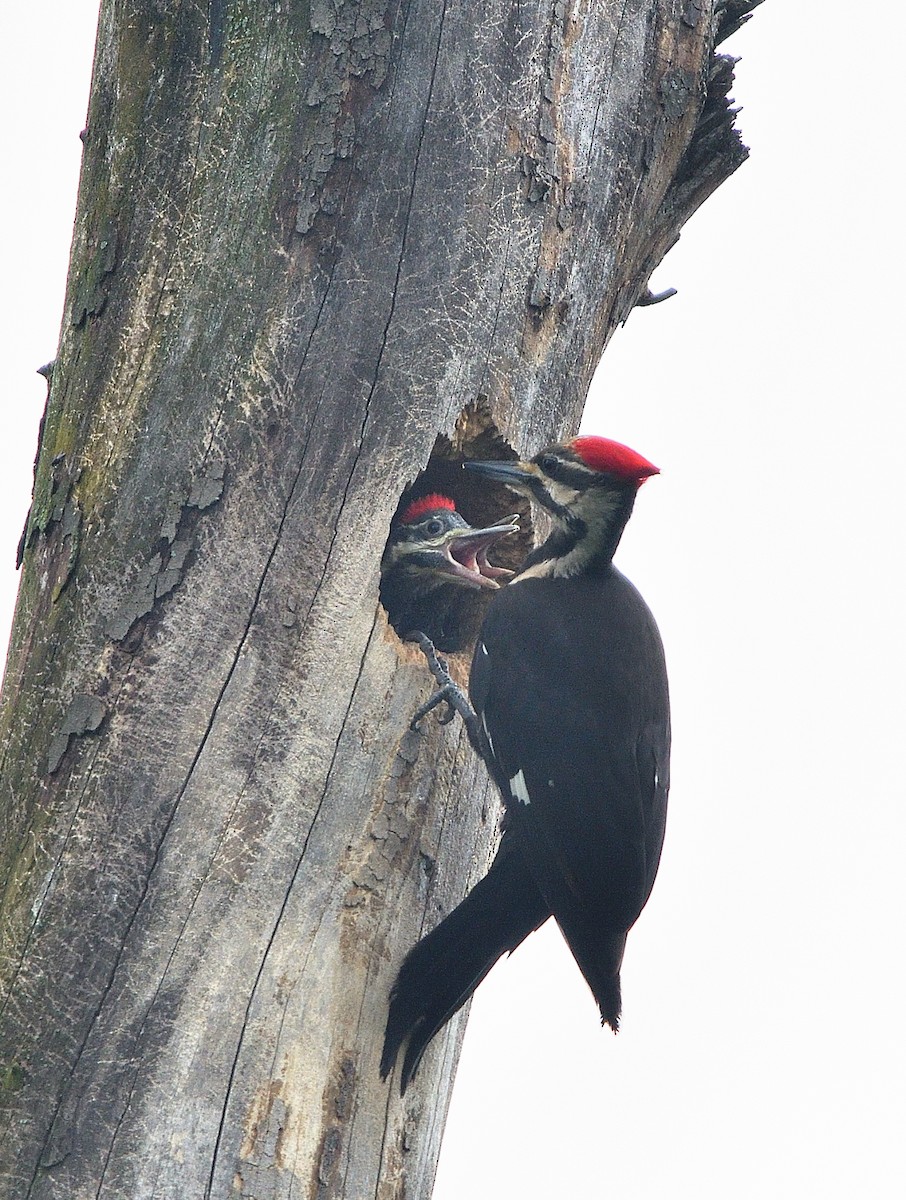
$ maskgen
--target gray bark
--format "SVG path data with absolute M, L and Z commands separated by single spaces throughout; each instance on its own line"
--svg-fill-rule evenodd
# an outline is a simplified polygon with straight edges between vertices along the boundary
M 648 277 L 690 213 L 745 157 L 725 101 L 732 71 L 712 45 L 750 5 L 699 1 L 311 0 L 311 4 L 104 0 L 64 321 L 43 433 L 0 720 L 0 1012 L 0 1189 L 11 1198 L 428 1197 L 462 1030 L 462 1017 L 436 1042 L 404 1102 L 376 1073 L 389 988 L 403 954 L 483 872 L 495 833 L 496 802 L 458 724 L 408 733 L 408 718 L 432 686 L 419 656 L 394 636 L 378 603 L 378 564 L 397 501 L 439 445 L 498 435 L 524 453 L 575 429 L 593 370 L 612 330 L 646 294 Z

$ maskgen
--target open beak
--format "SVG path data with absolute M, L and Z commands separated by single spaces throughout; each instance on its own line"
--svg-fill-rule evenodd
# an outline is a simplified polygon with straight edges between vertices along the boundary
M 444 545 L 437 550 L 441 560 L 439 570 L 453 581 L 469 587 L 497 589 L 500 585 L 497 580 L 511 577 L 514 572 L 488 563 L 487 555 L 489 550 L 499 539 L 518 531 L 517 514 L 494 526 L 478 529 L 451 530 L 446 537 Z

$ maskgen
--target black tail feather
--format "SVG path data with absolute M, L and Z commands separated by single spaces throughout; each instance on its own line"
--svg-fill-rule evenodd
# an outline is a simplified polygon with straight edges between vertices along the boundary
M 554 916 L 575 960 L 598 1004 L 602 1023 L 617 1031 L 621 1010 L 620 970 L 631 921 L 623 905 L 615 910 L 604 887 L 597 896 L 586 880 L 594 874 L 586 862 L 579 880 L 548 819 L 533 817 L 531 825 L 517 809 L 518 820 L 511 820 L 508 831 L 515 849 L 535 880 L 538 891 L 544 898 L 547 909 Z
M 403 1044 L 407 1044 L 400 1079 L 400 1092 L 404 1093 L 431 1039 L 466 1001 L 499 958 L 507 951 L 512 951 L 550 916 L 550 910 L 542 897 L 511 838 L 505 833 L 499 850 L 487 875 L 476 885 L 462 903 L 412 949 L 404 961 L 391 992 L 390 1007 L 380 1068 L 382 1079 L 391 1074 Z
M 599 1007 L 602 1025 L 609 1025 L 614 1032 L 618 1032 L 621 1010 L 621 994 L 620 971 L 627 938 L 627 932 L 607 928 L 601 925 L 595 926 L 580 920 L 562 920 L 558 915 L 557 920 L 575 960 L 591 990 Z

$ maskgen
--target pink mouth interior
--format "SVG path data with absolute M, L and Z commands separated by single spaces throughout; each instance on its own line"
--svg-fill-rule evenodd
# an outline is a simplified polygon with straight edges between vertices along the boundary
M 448 551 L 454 574 L 463 581 L 474 587 L 498 588 L 499 584 L 495 581 L 500 578 L 509 578 L 513 572 L 501 567 L 492 566 L 487 559 L 487 554 L 492 545 L 510 531 L 478 536 L 466 536 L 456 539 L 449 544 Z

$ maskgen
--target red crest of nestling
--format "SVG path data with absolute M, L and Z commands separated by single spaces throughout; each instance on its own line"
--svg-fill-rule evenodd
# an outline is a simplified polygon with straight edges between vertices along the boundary
M 453 500 L 441 494 L 434 493 L 424 496 L 414 501 L 405 509 L 400 518 L 401 524 L 412 524 L 427 513 L 441 509 L 456 511 L 456 506 Z
M 641 483 L 648 477 L 659 473 L 659 468 L 628 447 L 615 441 L 594 435 L 583 435 L 573 439 L 568 446 L 581 460 L 587 466 L 594 470 L 610 473 L 628 481 L 633 480 Z

